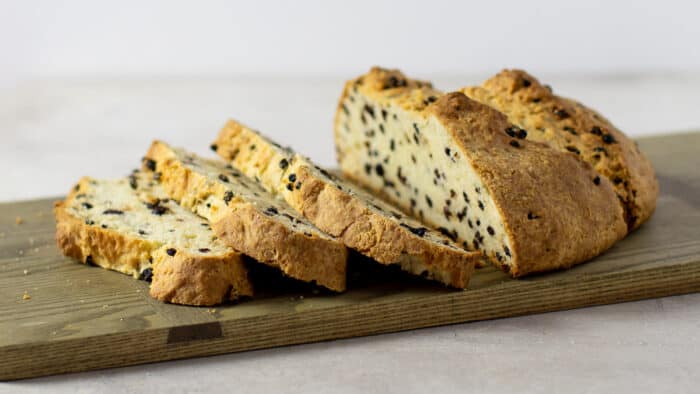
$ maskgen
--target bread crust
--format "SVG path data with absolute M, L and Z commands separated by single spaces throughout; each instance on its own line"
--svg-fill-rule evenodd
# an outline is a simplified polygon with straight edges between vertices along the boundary
M 639 149 L 636 144 L 599 113 L 576 101 L 555 95 L 551 89 L 523 70 L 510 70 L 506 69 L 486 81 L 479 87 L 465 87 L 461 91 L 471 98 L 503 112 L 511 122 L 530 131 L 529 139 L 542 142 L 557 150 L 575 152 L 578 158 L 592 165 L 597 172 L 611 181 L 625 211 L 625 217 L 629 231 L 638 227 L 650 217 L 655 209 L 658 196 L 658 184 L 652 164 Z
M 220 304 L 225 302 L 253 296 L 253 287 L 247 276 L 247 271 L 239 253 L 233 252 L 223 258 L 211 256 L 193 256 L 180 251 L 174 256 L 169 256 L 162 247 L 154 253 L 153 278 L 150 289 L 150 295 L 159 300 L 172 303 L 203 306 Z
M 625 235 L 626 231 L 622 210 L 609 181 L 603 178 L 597 186 L 594 182 L 596 175 L 589 165 L 578 160 L 572 154 L 555 151 L 542 144 L 525 140 L 518 140 L 520 147 L 516 148 L 509 145 L 511 138 L 503 131 L 511 125 L 501 113 L 469 99 L 463 93 L 451 93 L 439 98 L 427 113 L 440 119 L 485 182 L 493 197 L 510 234 L 515 260 L 511 274 L 516 277 L 530 273 L 570 267 L 575 264 L 589 260 L 606 250 Z M 512 160 L 512 153 L 518 155 L 517 161 Z M 528 219 L 534 215 L 538 219 Z
M 193 256 L 181 250 L 173 258 L 165 253 L 165 247 L 149 240 L 130 237 L 112 229 L 104 229 L 98 226 L 86 224 L 83 220 L 72 215 L 67 211 L 66 206 L 74 199 L 77 192 L 73 189 L 65 201 L 57 201 L 54 206 L 54 212 L 56 219 L 56 242 L 63 254 L 85 264 L 89 262 L 104 268 L 121 272 L 138 278 L 144 268 L 152 261 L 153 276 L 149 294 L 160 301 L 178 304 L 203 306 L 213 305 L 247 296 L 253 296 L 252 285 L 248 280 L 245 266 L 240 254 L 233 251 L 223 256 Z M 88 190 L 88 178 L 83 178 L 80 182 L 79 190 Z
M 561 268 L 566 268 L 594 257 L 611 246 L 627 233 L 622 210 L 610 181 L 603 177 L 597 185 L 593 182 L 597 175 L 590 165 L 579 160 L 571 153 L 559 152 L 544 144 L 526 139 L 517 139 L 517 147 L 510 144 L 513 139 L 504 131 L 511 126 L 504 114 L 470 99 L 460 92 L 444 94 L 423 83 L 410 80 L 397 70 L 388 70 L 375 67 L 367 74 L 346 84 L 338 109 L 342 111 L 342 103 L 351 91 L 359 91 L 377 103 L 397 105 L 425 119 L 434 118 L 444 126 L 463 156 L 467 158 L 484 182 L 496 204 L 511 240 L 513 263 L 510 267 L 492 257 L 492 262 L 514 277 Z M 335 136 L 340 132 L 339 117 L 336 115 Z M 339 149 L 339 157 L 345 153 Z
M 293 230 L 261 211 L 262 208 L 237 197 L 232 199 L 224 209 L 216 212 L 210 220 L 213 230 L 223 242 L 260 262 L 276 267 L 290 277 L 308 282 L 314 282 L 335 291 L 345 291 L 346 285 L 347 248 L 336 240 L 322 238 L 310 233 L 306 235 L 301 232 Z M 225 189 L 221 184 L 208 182 L 205 176 L 189 169 L 180 162 L 167 145 L 155 140 L 145 157 L 155 161 L 162 185 L 170 197 L 190 208 L 196 199 L 212 195 L 224 197 Z
M 300 213 L 320 229 L 342 240 L 345 245 L 384 264 L 400 264 L 404 270 L 440 281 L 452 287 L 465 288 L 473 272 L 475 263 L 484 259 L 482 254 L 437 244 L 413 233 L 398 223 L 369 209 L 365 202 L 314 174 L 311 163 L 301 156 L 288 151 L 286 155 L 280 154 L 270 142 L 260 137 L 258 133 L 231 119 L 223 128 L 214 143 L 220 156 L 249 176 L 258 178 L 270 190 L 278 194 Z M 287 179 L 293 173 L 296 179 L 289 188 Z M 290 164 L 283 169 L 277 164 L 286 159 Z M 250 145 L 255 145 L 255 153 L 250 152 Z

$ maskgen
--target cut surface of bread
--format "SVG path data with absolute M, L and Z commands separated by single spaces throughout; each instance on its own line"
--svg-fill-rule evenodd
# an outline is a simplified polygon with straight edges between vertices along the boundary
M 454 287 L 466 288 L 476 262 L 484 261 L 483 253 L 466 251 L 438 232 L 427 228 L 421 223 L 351 183 L 334 176 L 305 157 L 275 143 L 259 133 L 231 119 L 225 126 L 212 146 L 220 156 L 249 177 L 256 179 L 270 192 L 284 199 L 295 209 L 322 230 L 341 239 L 347 246 L 384 264 L 399 264 L 405 271 L 433 279 Z
M 136 171 L 127 178 L 112 180 L 98 180 L 86 177 L 81 179 L 65 200 L 55 204 L 57 224 L 56 236 L 58 245 L 64 254 L 87 264 L 92 264 L 151 281 L 150 295 L 162 301 L 190 305 L 213 305 L 252 294 L 252 287 L 247 276 L 247 271 L 240 255 L 217 238 L 206 221 L 169 199 L 158 185 L 144 173 Z
M 210 221 L 215 232 L 222 240 L 235 249 L 265 264 L 279 268 L 283 273 L 293 278 L 317 284 L 336 291 L 345 291 L 346 280 L 347 249 L 341 242 L 319 230 L 297 213 L 283 201 L 276 198 L 242 173 L 221 161 L 205 159 L 155 140 L 144 160 L 144 166 L 155 174 L 170 197 L 194 212 Z
M 609 121 L 595 111 L 576 101 L 555 95 L 549 86 L 541 84 L 536 78 L 521 70 L 504 70 L 498 74 L 484 82 L 481 86 L 463 88 L 461 91 L 471 98 L 496 109 L 504 113 L 510 122 L 528 131 L 528 139 L 544 143 L 556 150 L 574 153 L 578 158 L 592 165 L 597 172 L 611 181 L 625 211 L 625 217 L 629 230 L 636 228 L 650 217 L 655 208 L 658 195 L 658 185 L 652 165 L 632 140 L 620 131 Z
M 596 256 L 625 235 L 626 229 L 622 210 L 611 183 L 569 152 L 561 152 L 529 139 L 529 133 L 509 123 L 504 115 L 459 93 L 444 94 L 432 88 L 429 83 L 408 79 L 399 71 L 374 68 L 368 74 L 347 83 L 339 103 L 334 128 L 339 164 L 345 175 L 447 234 L 468 250 L 482 250 L 497 266 L 514 276 L 568 267 Z

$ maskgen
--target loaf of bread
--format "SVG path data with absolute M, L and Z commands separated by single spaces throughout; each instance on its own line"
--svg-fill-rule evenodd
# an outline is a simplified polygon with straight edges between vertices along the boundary
M 64 254 L 87 264 L 92 264 L 151 281 L 150 295 L 162 301 L 190 305 L 212 305 L 252 295 L 252 289 L 241 255 L 222 243 L 214 234 L 206 221 L 167 198 L 163 190 L 145 174 L 136 171 L 127 178 L 115 180 L 100 180 L 84 178 L 75 186 L 65 200 L 54 204 L 57 223 L 56 237 L 58 246 Z
M 528 131 L 528 139 L 544 143 L 554 149 L 564 152 L 572 152 L 580 159 L 590 164 L 599 174 L 612 182 L 615 191 L 624 208 L 626 222 L 630 231 L 636 228 L 650 217 L 655 208 L 658 194 L 658 184 L 651 163 L 633 142 L 600 114 L 578 102 L 555 95 L 549 86 L 543 85 L 535 78 L 522 70 L 505 70 L 484 82 L 482 86 L 462 88 L 462 92 L 471 98 L 498 110 L 505 114 L 510 122 Z
M 206 159 L 155 140 L 141 164 L 128 178 L 112 180 L 81 179 L 65 200 L 55 204 L 57 246 L 67 256 L 151 282 L 150 295 L 165 302 L 189 305 L 214 305 L 254 294 L 243 255 L 280 270 L 286 276 L 337 291 L 345 291 L 348 247 L 385 265 L 396 264 L 406 271 L 458 288 L 466 288 L 475 267 L 490 262 L 514 277 L 572 266 L 597 256 L 646 221 L 655 209 L 659 186 L 652 167 L 637 145 L 597 112 L 573 100 L 554 95 L 551 89 L 522 70 L 505 70 L 480 85 L 445 94 L 434 89 L 429 82 L 410 79 L 398 71 L 375 67 L 366 74 L 346 83 L 335 114 L 334 135 L 341 176 L 330 173 L 306 157 L 231 119 L 210 147 L 225 161 Z
M 317 284 L 336 291 L 345 291 L 346 279 L 347 249 L 340 241 L 321 232 L 285 203 L 271 195 L 255 182 L 225 163 L 201 158 L 177 148 L 173 148 L 162 142 L 155 141 L 144 159 L 144 167 L 154 173 L 170 197 L 210 222 L 215 232 L 223 241 L 237 250 L 261 262 L 278 268 L 285 274 L 296 279 Z
M 246 175 L 257 180 L 270 192 L 284 199 L 295 209 L 322 230 L 340 239 L 349 247 L 384 264 L 399 264 L 405 271 L 439 281 L 453 287 L 465 288 L 476 264 L 484 259 L 480 252 L 468 252 L 438 232 L 430 229 L 386 203 L 347 181 L 340 179 L 288 148 L 283 148 L 257 132 L 234 121 L 229 121 L 222 130 L 212 147 L 218 154 Z
M 613 184 L 607 177 L 602 177 L 573 153 L 560 151 L 530 139 L 531 132 L 509 123 L 505 115 L 458 92 L 445 94 L 433 89 L 429 83 L 409 79 L 398 71 L 373 68 L 369 73 L 347 83 L 337 108 L 334 129 L 339 164 L 344 175 L 385 198 L 451 237 L 466 249 L 483 251 L 497 266 L 515 277 L 531 273 L 572 266 L 598 255 L 626 235 L 626 223 Z

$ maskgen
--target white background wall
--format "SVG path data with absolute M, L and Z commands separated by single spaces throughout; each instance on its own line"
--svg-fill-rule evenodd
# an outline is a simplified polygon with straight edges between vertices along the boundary
M 0 1 L 0 82 L 6 85 L 34 76 L 244 74 L 274 73 L 349 75 L 378 63 L 421 73 L 488 73 L 507 66 L 519 66 L 538 72 L 592 72 L 596 73 L 687 70 L 700 68 L 700 1 L 612 1 L 592 0 L 569 2 L 558 0 L 510 1 L 385 1 L 369 0 L 341 1 L 92 1 Z

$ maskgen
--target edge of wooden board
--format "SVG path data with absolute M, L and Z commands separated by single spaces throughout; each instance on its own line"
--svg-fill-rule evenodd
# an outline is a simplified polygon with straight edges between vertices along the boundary
M 236 319 L 226 319 L 184 327 L 164 328 L 104 335 L 86 338 L 48 341 L 34 344 L 12 345 L 0 348 L 0 380 L 9 380 L 140 364 L 193 357 L 214 355 L 282 346 L 385 333 L 442 325 L 539 313 L 689 293 L 700 291 L 700 264 L 689 255 L 688 260 L 669 266 L 656 266 L 644 269 L 575 276 L 552 281 L 525 281 L 512 284 L 402 300 L 368 302 L 316 310 L 276 314 Z M 502 298 L 508 298 L 507 308 L 503 308 Z M 97 355 L 91 349 L 103 349 Z

